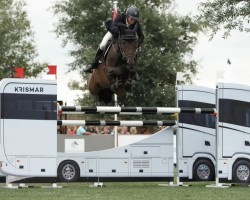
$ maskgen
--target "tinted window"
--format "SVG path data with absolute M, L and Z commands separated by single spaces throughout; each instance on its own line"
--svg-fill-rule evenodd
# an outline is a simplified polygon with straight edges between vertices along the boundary
M 2 102 L 1 107 L 1 117 L 5 119 L 19 119 L 48 120 L 56 120 L 57 118 L 57 102 L 56 104 L 57 99 L 56 95 L 42 95 L 34 94 L 36 95 L 30 94 L 9 94 L 5 93 L 7 94 L 2 94 L 1 98 Z
M 179 122 L 188 124 L 200 126 L 204 127 L 215 128 L 215 122 L 216 120 L 214 116 L 210 114 L 191 114 L 185 113 L 179 115 Z M 179 100 L 181 101 L 178 101 L 179 107 L 183 107 L 200 108 L 215 108 L 215 105 L 213 104 L 204 103 L 200 102 L 183 100 Z
M 241 101 L 228 99 L 219 99 L 219 118 L 220 122 L 224 122 L 237 125 L 243 126 L 250 127 L 250 103 L 248 102 Z

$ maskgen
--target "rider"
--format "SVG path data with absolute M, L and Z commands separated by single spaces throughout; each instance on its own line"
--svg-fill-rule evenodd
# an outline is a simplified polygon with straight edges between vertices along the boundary
M 137 31 L 139 46 L 143 43 L 144 39 L 144 35 L 142 31 L 141 27 L 139 23 L 139 11 L 137 7 L 133 6 L 130 6 L 126 11 L 126 13 L 122 13 L 122 14 L 117 16 L 115 20 L 110 23 L 106 23 L 106 26 L 108 31 L 104 37 L 96 53 L 96 55 L 94 61 L 90 64 L 85 67 L 84 72 L 92 72 L 93 69 L 97 68 L 98 64 L 99 61 L 107 44 L 108 41 L 111 40 L 112 36 L 115 38 L 118 38 L 119 33 L 118 24 L 121 23 L 125 25 L 130 29 L 134 29 L 134 27 L 137 23 L 138 24 Z

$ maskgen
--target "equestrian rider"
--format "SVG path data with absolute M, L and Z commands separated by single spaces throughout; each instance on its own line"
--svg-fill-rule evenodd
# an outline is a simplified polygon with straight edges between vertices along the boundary
M 111 21 L 107 21 L 106 26 L 108 31 L 105 36 L 104 36 L 100 45 L 96 53 L 96 55 L 94 61 L 90 64 L 85 67 L 84 72 L 88 72 L 91 73 L 93 69 L 97 68 L 100 59 L 106 46 L 108 41 L 112 39 L 112 35 L 114 38 L 118 38 L 119 34 L 118 24 L 122 23 L 122 24 L 126 25 L 129 29 L 134 29 L 135 25 L 138 24 L 137 31 L 139 46 L 143 43 L 144 39 L 144 35 L 142 31 L 141 27 L 139 23 L 139 11 L 137 7 L 133 6 L 132 6 L 127 9 L 126 13 L 122 13 L 122 14 L 117 16 L 115 20 L 110 23 L 109 22 Z

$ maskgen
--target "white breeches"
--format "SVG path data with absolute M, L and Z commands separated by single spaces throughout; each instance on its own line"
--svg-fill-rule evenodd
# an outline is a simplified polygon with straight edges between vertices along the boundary
M 102 50 L 104 50 L 107 44 L 108 40 L 111 40 L 112 38 L 112 34 L 109 32 L 107 32 L 103 38 L 101 43 L 100 44 L 99 48 Z

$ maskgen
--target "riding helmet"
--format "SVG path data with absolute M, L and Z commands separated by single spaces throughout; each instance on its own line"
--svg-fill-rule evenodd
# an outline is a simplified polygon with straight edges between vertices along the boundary
M 137 7 L 133 6 L 132 6 L 128 8 L 126 12 L 126 15 L 130 17 L 135 20 L 139 21 L 139 11 Z

